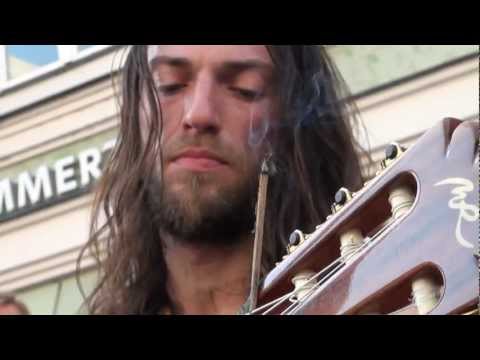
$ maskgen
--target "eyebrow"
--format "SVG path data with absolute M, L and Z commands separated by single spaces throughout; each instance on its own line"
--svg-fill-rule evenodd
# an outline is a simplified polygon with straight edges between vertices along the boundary
M 241 73 L 250 70 L 255 70 L 266 71 L 270 72 L 273 71 L 273 65 L 267 62 L 255 59 L 247 59 L 243 60 L 231 60 L 221 63 L 220 68 L 222 73 Z M 166 65 L 174 67 L 183 68 L 192 68 L 193 66 L 192 62 L 186 58 L 178 57 L 173 57 L 162 55 L 157 55 L 150 60 L 149 64 L 152 71 L 156 68 L 161 65 Z
M 150 68 L 153 70 L 159 66 L 162 65 L 168 65 L 174 67 L 182 67 L 186 68 L 188 67 L 192 67 L 192 63 L 187 59 L 186 58 L 174 57 L 160 55 L 152 58 L 149 62 Z
M 239 73 L 244 71 L 251 70 L 263 70 L 272 71 L 274 66 L 269 63 L 262 61 L 254 59 L 246 59 L 248 60 L 229 61 L 223 62 L 222 66 L 225 70 Z

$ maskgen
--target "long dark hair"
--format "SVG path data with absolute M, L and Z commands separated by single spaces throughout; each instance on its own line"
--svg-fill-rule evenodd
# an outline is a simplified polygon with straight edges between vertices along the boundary
M 107 163 L 95 197 L 89 240 L 79 257 L 78 265 L 87 250 L 98 260 L 101 280 L 86 301 L 90 313 L 115 314 L 154 314 L 170 303 L 166 290 L 166 269 L 161 243 L 148 202 L 148 184 L 155 163 L 162 154 L 158 144 L 162 130 L 162 115 L 147 59 L 147 46 L 140 45 L 131 47 L 123 69 L 121 100 L 120 129 L 118 139 Z M 269 185 L 265 224 L 265 265 L 268 270 L 283 254 L 290 233 L 296 228 L 309 232 L 326 219 L 335 193 L 342 186 L 357 189 L 362 182 L 359 160 L 359 149 L 352 132 L 356 112 L 345 85 L 323 46 L 286 46 L 266 45 L 275 66 L 282 115 L 278 130 L 278 140 L 272 145 L 273 161 L 277 170 Z M 141 96 L 146 98 L 153 111 L 149 117 L 150 128 L 146 145 L 142 144 L 139 121 L 139 115 L 142 110 Z

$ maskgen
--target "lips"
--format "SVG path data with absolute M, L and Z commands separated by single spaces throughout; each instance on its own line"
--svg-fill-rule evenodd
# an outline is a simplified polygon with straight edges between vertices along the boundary
M 215 154 L 209 151 L 202 149 L 189 149 L 184 151 L 172 159 L 172 163 L 177 166 L 188 169 L 198 171 L 206 171 L 213 170 L 220 167 L 227 165 L 227 162 Z

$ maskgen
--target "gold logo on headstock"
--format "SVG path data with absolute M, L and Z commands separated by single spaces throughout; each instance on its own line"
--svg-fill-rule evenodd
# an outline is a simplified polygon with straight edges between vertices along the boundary
M 464 238 L 461 232 L 461 228 L 462 220 L 473 222 L 479 220 L 479 207 L 473 204 L 468 204 L 464 201 L 468 193 L 474 190 L 474 185 L 470 180 L 463 178 L 449 178 L 435 184 L 435 186 L 446 185 L 458 185 L 452 189 L 451 194 L 455 196 L 450 200 L 448 204 L 450 208 L 459 211 L 459 215 L 455 232 L 456 238 L 460 245 L 467 248 L 474 248 L 473 244 L 466 240 Z

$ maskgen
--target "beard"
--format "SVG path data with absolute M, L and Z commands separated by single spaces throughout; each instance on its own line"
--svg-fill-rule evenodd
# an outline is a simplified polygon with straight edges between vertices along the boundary
M 166 233 L 179 241 L 191 244 L 218 245 L 233 245 L 241 239 L 243 235 L 253 231 L 255 220 L 256 181 L 258 175 L 251 170 L 250 174 L 244 173 L 238 177 L 236 182 L 231 184 L 223 184 L 211 174 L 201 173 L 182 172 L 171 179 L 166 179 L 163 187 L 158 177 L 155 177 L 148 188 L 148 203 L 153 216 L 153 221 L 160 233 Z

